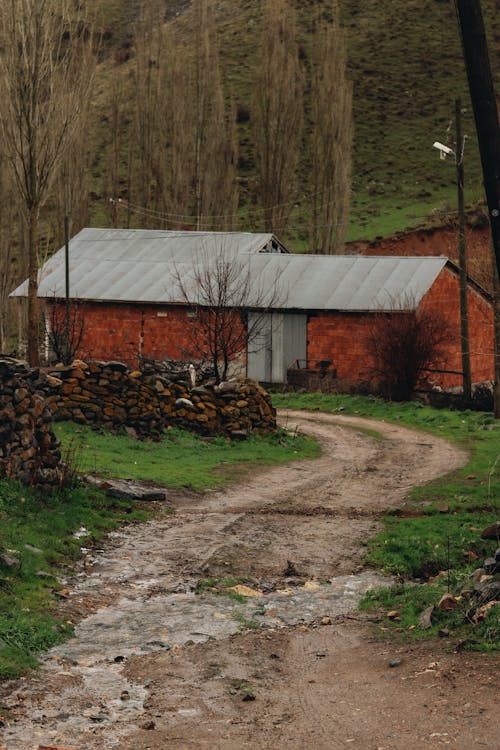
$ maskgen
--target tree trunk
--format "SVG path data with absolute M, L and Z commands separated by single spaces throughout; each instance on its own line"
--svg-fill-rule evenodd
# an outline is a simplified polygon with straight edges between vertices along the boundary
M 29 209 L 28 222 L 28 320 L 27 343 L 27 355 L 28 363 L 33 367 L 38 367 L 40 363 L 39 352 L 39 321 L 38 298 L 38 253 L 37 240 L 38 218 L 38 208 L 34 207 Z

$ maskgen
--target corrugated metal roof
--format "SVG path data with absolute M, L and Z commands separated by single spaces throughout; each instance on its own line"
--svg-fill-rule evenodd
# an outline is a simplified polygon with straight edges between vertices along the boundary
M 277 307 L 284 309 L 365 311 L 414 309 L 432 285 L 447 261 L 445 257 L 335 256 L 299 255 L 264 251 L 274 237 L 270 234 L 179 232 L 146 230 L 84 229 L 70 241 L 70 292 L 72 298 L 105 301 L 172 304 L 185 302 L 178 281 L 180 275 L 191 300 L 195 298 L 195 268 L 209 268 L 215 257 L 227 259 L 243 274 L 248 273 L 255 293 L 254 302 L 270 299 L 275 287 L 279 287 Z M 64 249 L 60 249 L 40 270 L 39 296 L 49 298 L 64 297 L 65 282 Z M 27 281 L 13 292 L 11 296 L 26 296 Z

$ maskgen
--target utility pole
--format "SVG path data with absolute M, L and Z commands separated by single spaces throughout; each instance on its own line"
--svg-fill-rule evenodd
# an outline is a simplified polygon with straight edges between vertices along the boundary
M 463 51 L 478 138 L 493 246 L 495 342 L 495 375 L 494 408 L 496 418 L 500 418 L 500 128 L 480 0 L 455 0 L 457 15 L 462 41 Z
M 468 319 L 468 301 L 467 297 L 468 287 L 466 251 L 465 222 L 464 177 L 464 154 L 465 140 L 462 133 L 461 110 L 461 101 L 458 97 L 455 102 L 455 120 L 456 134 L 455 155 L 458 202 L 458 246 L 459 268 L 460 312 L 462 369 L 463 377 L 463 397 L 469 402 L 472 398 L 472 384 L 470 354 L 470 345 Z

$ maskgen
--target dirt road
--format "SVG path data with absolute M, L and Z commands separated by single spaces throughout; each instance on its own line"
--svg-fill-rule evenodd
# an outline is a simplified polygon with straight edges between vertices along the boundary
M 313 434 L 323 445 L 321 458 L 258 472 L 243 485 L 202 495 L 173 495 L 174 516 L 163 513 L 153 522 L 114 533 L 101 553 L 87 553 L 67 604 L 67 615 L 82 618 L 74 639 L 50 652 L 38 674 L 8 687 L 0 703 L 10 709 L 11 722 L 3 731 L 8 750 L 37 750 L 39 745 L 58 745 L 88 750 L 121 750 L 277 748 L 291 750 L 313 746 L 322 750 L 353 747 L 370 750 L 415 750 L 446 746 L 499 748 L 495 676 L 498 660 L 486 656 L 447 653 L 445 645 L 401 646 L 375 639 L 369 624 L 358 621 L 354 610 L 365 590 L 390 583 L 362 566 L 362 542 L 377 531 L 382 510 L 402 503 L 410 488 L 463 465 L 467 456 L 442 440 L 397 426 L 357 418 L 292 412 L 280 415 L 283 422 Z M 194 589 L 201 580 L 219 581 L 230 575 L 252 580 L 252 590 L 246 600 Z

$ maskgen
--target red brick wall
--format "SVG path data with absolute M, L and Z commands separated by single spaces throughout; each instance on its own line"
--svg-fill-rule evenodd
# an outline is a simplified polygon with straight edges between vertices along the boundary
M 188 332 L 195 323 L 185 308 L 169 308 L 156 305 L 137 306 L 124 304 L 88 303 L 83 308 L 85 319 L 85 333 L 79 357 L 106 360 L 116 359 L 136 368 L 141 347 L 143 356 L 151 358 L 196 359 L 196 352 L 190 352 L 192 337 Z M 339 378 L 356 384 L 370 379 L 370 362 L 367 352 L 367 339 L 374 327 L 374 315 L 354 313 L 319 313 L 308 318 L 308 360 L 331 360 Z M 469 304 L 472 376 L 474 382 L 493 379 L 493 316 L 491 306 L 473 287 L 469 288 Z M 441 312 L 452 326 L 452 336 L 444 361 L 435 364 L 442 369 L 461 371 L 458 275 L 446 267 L 421 303 L 423 310 L 428 308 Z M 461 385 L 461 377 L 454 375 L 431 374 L 429 380 L 443 386 Z
M 494 379 L 494 358 L 493 313 L 492 307 L 484 297 L 470 285 L 468 291 L 469 333 L 471 358 L 472 381 L 477 382 Z M 450 325 L 453 333 L 452 340 L 447 348 L 446 360 L 436 364 L 444 369 L 461 370 L 460 321 L 459 296 L 459 282 L 458 275 L 449 268 L 445 268 L 422 301 L 420 309 L 429 309 L 437 311 L 445 317 Z M 440 385 L 450 386 L 461 385 L 461 376 L 442 375 L 438 378 L 433 373 L 432 380 L 438 380 Z
M 366 343 L 374 324 L 373 316 L 354 313 L 333 313 L 325 312 L 309 317 L 307 335 L 308 344 L 307 351 L 308 361 L 313 368 L 317 360 L 332 360 L 331 369 L 336 369 L 338 378 L 352 382 L 353 384 L 369 380 L 371 360 L 367 356 Z
M 192 340 L 196 340 L 196 321 L 186 308 L 172 308 L 156 305 L 140 305 L 104 303 L 85 303 L 80 308 L 85 320 L 85 330 L 78 356 L 86 359 L 105 360 L 118 360 L 136 368 L 140 354 L 148 358 L 161 360 L 165 358 L 182 360 L 199 358 Z M 239 318 L 235 318 L 235 325 L 241 325 Z
M 308 324 L 308 360 L 332 360 L 332 368 L 337 369 L 337 378 L 354 383 L 370 381 L 371 361 L 367 353 L 367 340 L 376 325 L 376 317 L 365 313 L 320 313 L 310 317 Z M 431 309 L 443 315 L 451 327 L 450 341 L 443 361 L 434 363 L 437 368 L 461 371 L 459 300 L 458 276 L 446 267 L 422 301 L 420 309 Z M 471 365 L 473 382 L 493 379 L 493 315 L 491 305 L 471 286 L 468 293 L 469 309 L 469 327 L 471 346 Z M 446 387 L 461 385 L 461 375 L 429 373 L 429 381 Z

